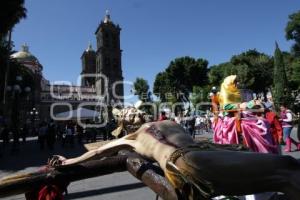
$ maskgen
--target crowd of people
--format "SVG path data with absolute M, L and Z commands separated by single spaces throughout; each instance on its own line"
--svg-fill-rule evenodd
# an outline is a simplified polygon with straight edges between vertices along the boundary
M 42 150 L 46 148 L 52 150 L 54 149 L 55 143 L 59 143 L 63 147 L 73 147 L 76 143 L 80 144 L 84 142 L 96 142 L 98 137 L 104 140 L 112 139 L 115 137 L 110 134 L 117 126 L 115 121 L 112 121 L 102 128 L 89 128 L 83 127 L 73 121 L 61 122 L 55 122 L 52 120 L 48 122 L 42 122 L 35 128 L 29 126 L 25 123 L 18 131 L 16 128 L 10 127 L 3 123 L 0 128 L 0 140 L 2 140 L 2 149 L 8 148 L 10 143 L 12 153 L 13 152 L 18 152 L 20 147 L 20 142 L 25 143 L 28 136 L 37 136 L 38 138 L 39 148 Z M 281 111 L 279 116 L 273 110 L 272 104 L 263 103 L 261 107 L 256 107 L 257 112 L 248 113 L 244 111 L 243 115 L 254 115 L 263 119 L 268 123 L 269 129 L 272 136 L 272 140 L 273 144 L 280 145 L 285 144 L 284 150 L 288 152 L 292 151 L 294 145 L 298 151 L 300 148 L 300 143 L 291 137 L 291 133 L 293 128 L 294 118 L 294 114 L 284 104 L 280 106 Z M 189 134 L 193 137 L 198 134 L 208 133 L 212 132 L 212 116 L 207 113 L 196 115 L 183 114 L 183 112 L 179 112 L 176 116 L 172 118 L 167 116 L 165 112 L 161 112 L 159 120 L 172 120 L 183 127 L 186 131 Z M 263 107 L 263 113 L 261 110 Z
M 5 150 L 9 149 L 13 153 L 18 153 L 21 149 L 23 144 L 26 144 L 28 141 L 27 137 L 37 137 L 38 146 L 40 150 L 48 149 L 53 150 L 55 146 L 55 143 L 57 143 L 63 147 L 73 147 L 77 143 L 79 144 L 92 142 L 96 142 L 98 138 L 104 140 L 114 139 L 111 133 L 116 127 L 116 124 L 113 120 L 104 127 L 96 128 L 90 128 L 85 126 L 81 126 L 74 121 L 58 122 L 51 120 L 48 122 L 44 121 L 40 123 L 35 127 L 24 124 L 21 128 L 17 129 L 13 127 L 8 126 L 7 123 L 3 123 L 0 127 L 0 154 Z M 85 123 L 90 124 L 88 121 Z
M 167 117 L 165 112 L 163 111 L 160 116 L 159 121 L 168 119 L 173 121 L 182 126 L 188 134 L 190 134 L 193 138 L 198 134 L 202 134 L 211 132 L 211 126 L 210 115 L 208 114 L 191 115 L 187 113 L 185 116 L 183 112 L 178 112 L 178 113 L 174 118 L 170 117 L 170 118 Z

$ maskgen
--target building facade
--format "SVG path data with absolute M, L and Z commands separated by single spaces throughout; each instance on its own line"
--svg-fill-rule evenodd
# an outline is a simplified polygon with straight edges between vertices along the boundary
M 91 43 L 81 56 L 81 86 L 69 85 L 53 85 L 43 76 L 42 71 L 43 68 L 37 58 L 30 53 L 27 45 L 23 46 L 20 51 L 11 56 L 29 69 L 36 78 L 33 102 L 31 102 L 29 107 L 26 112 L 29 114 L 33 109 L 38 115 L 34 117 L 39 121 L 49 121 L 52 115 L 56 115 L 58 113 L 77 109 L 78 106 L 84 104 L 91 109 L 95 109 L 96 105 L 100 102 L 103 104 L 110 105 L 113 103 L 123 104 L 123 79 L 121 62 L 120 35 L 121 28 L 111 21 L 109 13 L 107 12 L 104 19 L 100 24 L 95 32 L 97 43 L 97 50 L 93 49 Z
M 96 59 L 96 73 L 100 76 L 96 78 L 96 86 L 97 94 L 104 97 L 106 104 L 123 103 L 124 88 L 123 87 L 123 77 L 122 72 L 121 57 L 122 51 L 120 47 L 120 34 L 121 28 L 117 25 L 113 23 L 108 12 L 107 12 L 105 17 L 98 27 L 95 33 L 97 42 Z

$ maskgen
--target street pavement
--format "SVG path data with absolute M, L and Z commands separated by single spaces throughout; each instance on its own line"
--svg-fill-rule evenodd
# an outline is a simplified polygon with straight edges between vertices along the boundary
M 83 180 L 74 182 L 71 183 L 68 188 L 68 194 L 64 199 L 74 199 L 85 200 L 90 199 L 94 200 L 98 199 L 105 200 L 151 200 L 156 198 L 156 194 L 134 177 L 127 172 L 123 172 L 119 173 L 115 173 L 108 175 Z M 19 152 L 11 152 L 11 145 L 6 147 L 1 151 L 2 155 L 0 158 L 0 179 L 5 176 L 18 172 L 31 172 L 36 170 L 41 166 L 46 164 L 48 158 L 56 154 L 62 155 L 68 158 L 78 156 L 87 151 L 83 144 L 75 144 L 74 147 L 68 146 L 64 148 L 61 147 L 60 143 L 56 143 L 54 150 L 40 150 L 37 141 L 37 137 L 31 138 L 25 143 L 21 142 Z M 25 199 L 23 194 L 4 198 L 4 200 L 14 200 Z M 212 133 L 206 133 L 201 135 L 196 135 L 197 139 L 201 137 L 212 139 Z M 300 159 L 300 151 L 294 151 L 287 154 Z M 297 129 L 294 128 L 292 134 L 295 137 Z M 1 143 L 0 147 L 3 148 Z

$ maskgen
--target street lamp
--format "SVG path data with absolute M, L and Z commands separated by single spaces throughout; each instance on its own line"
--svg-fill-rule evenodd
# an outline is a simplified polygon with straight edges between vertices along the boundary
M 30 93 L 31 89 L 29 86 L 26 86 L 23 90 L 21 86 L 20 87 L 20 83 L 23 79 L 22 76 L 16 76 L 15 79 L 15 83 L 12 85 L 8 85 L 6 89 L 7 91 L 7 92 L 11 93 L 12 97 L 12 107 L 11 118 L 12 122 L 16 128 L 18 128 L 19 122 L 19 117 L 22 116 L 20 111 L 19 110 L 19 98 L 21 93 L 24 91 L 28 99 L 28 94 Z M 16 114 L 19 113 L 21 114 Z
M 35 123 L 34 123 L 36 119 L 36 115 L 37 117 L 39 113 L 35 107 L 34 106 L 30 112 L 31 117 L 33 126 Z

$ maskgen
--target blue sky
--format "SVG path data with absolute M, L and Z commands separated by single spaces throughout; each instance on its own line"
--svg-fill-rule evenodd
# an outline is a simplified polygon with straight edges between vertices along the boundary
M 49 1 L 43 0 L 26 0 L 27 18 L 14 27 L 13 38 L 16 50 L 20 49 L 21 44 L 27 43 L 31 51 L 39 60 L 44 67 L 44 76 L 51 81 L 63 80 L 75 82 L 81 70 L 81 62 L 80 57 L 90 41 L 95 49 L 96 44 L 94 32 L 105 14 L 105 9 L 110 10 L 111 19 L 122 27 L 121 36 L 122 59 L 123 75 L 127 81 L 134 81 L 136 77 L 142 77 L 148 81 L 151 88 L 157 73 L 164 70 L 172 59 L 182 56 L 189 56 L 207 59 L 210 66 L 228 61 L 232 56 L 247 50 L 255 48 L 260 51 L 272 56 L 276 40 L 282 50 L 289 50 L 292 43 L 285 40 L 284 29 L 288 20 L 288 15 L 300 10 L 300 0 L 294 0 L 172 0 L 53 0 Z M 130 91 L 127 86 L 126 92 Z

